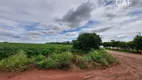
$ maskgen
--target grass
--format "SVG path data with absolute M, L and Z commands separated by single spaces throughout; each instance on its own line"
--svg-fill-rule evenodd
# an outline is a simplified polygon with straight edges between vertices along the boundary
M 10 71 L 14 71 L 19 69 L 24 70 L 27 68 L 27 64 L 31 61 L 27 58 L 27 55 L 23 52 L 25 51 L 20 50 L 18 53 L 18 54 L 11 56 L 5 59 L 2 59 L 0 62 L 0 69 L 3 70 Z

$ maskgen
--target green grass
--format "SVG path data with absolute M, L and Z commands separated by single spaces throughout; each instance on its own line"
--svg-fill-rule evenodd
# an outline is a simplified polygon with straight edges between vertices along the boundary
M 23 70 L 27 68 L 27 64 L 31 62 L 30 61 L 27 57 L 28 56 L 24 53 L 25 52 L 21 50 L 17 52 L 19 53 L 18 54 L 11 56 L 5 59 L 2 59 L 0 62 L 0 69 L 2 70 L 11 71 L 15 71 L 19 69 Z

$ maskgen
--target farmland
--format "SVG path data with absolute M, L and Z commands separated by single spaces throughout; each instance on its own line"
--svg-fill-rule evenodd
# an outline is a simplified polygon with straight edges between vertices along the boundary
M 16 47 L 23 48 L 21 47 L 25 48 L 23 47 L 36 48 L 49 48 L 54 47 L 55 48 L 62 49 L 60 48 L 68 49 L 72 47 L 72 45 L 68 45 L 56 44 L 34 44 L 30 43 L 32 44 L 28 43 L 2 43 L 1 41 L 0 46 L 1 47 L 8 47 L 6 46 L 12 47 Z
M 44 53 L 46 54 L 47 52 L 47 54 L 56 49 L 56 50 L 60 50 L 65 51 L 69 49 L 71 49 L 72 45 L 68 45 L 56 44 L 35 44 L 21 43 L 0 43 L 0 59 L 7 57 L 11 55 L 12 55 L 16 54 L 18 50 L 22 50 L 27 51 L 25 52 L 29 55 L 33 55 L 38 54 L 36 55 Z
M 118 59 L 105 51 L 104 49 L 99 48 L 99 47 L 101 43 L 101 39 L 98 34 L 92 33 L 83 33 L 85 34 L 80 34 L 80 35 L 77 40 L 73 42 L 73 45 L 57 44 L 33 44 L 15 43 L 0 43 L 0 70 L 3 71 L 21 71 L 26 70 L 33 67 L 34 66 L 35 67 L 38 69 L 70 69 L 74 68 L 83 69 L 95 69 L 106 68 L 115 64 L 119 64 L 120 63 Z M 33 66 L 29 66 L 29 65 L 33 65 Z M 93 43 L 95 44 L 92 44 Z
M 107 66 L 113 63 L 119 63 L 119 61 L 103 50 L 91 51 L 88 55 L 82 56 L 80 56 L 84 54 L 82 53 L 75 54 L 78 53 L 75 51 L 77 50 L 73 51 L 74 49 L 72 49 L 72 45 L 54 44 L 33 44 L 15 43 L 0 43 L 0 59 L 1 57 L 0 65 L 1 69 L 5 71 L 13 71 L 20 69 L 18 68 L 22 68 L 22 70 L 28 69 L 27 63 L 28 64 L 34 64 L 39 69 L 57 69 L 55 68 L 62 69 L 71 68 L 70 64 L 73 64 L 80 67 L 81 69 L 90 68 L 96 68 L 100 66 L 100 67 Z M 91 64 L 93 66 L 87 66 L 87 64 L 90 64 L 90 61 L 95 63 Z M 16 61 L 19 60 L 20 62 L 20 63 Z

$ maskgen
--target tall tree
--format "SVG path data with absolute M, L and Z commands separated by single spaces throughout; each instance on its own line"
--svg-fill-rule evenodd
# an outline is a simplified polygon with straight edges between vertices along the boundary
M 100 36 L 94 33 L 82 33 L 84 34 L 80 34 L 77 39 L 77 40 L 73 42 L 73 48 L 81 50 L 85 50 L 88 51 L 92 49 L 99 49 L 99 45 L 100 46 L 102 42 Z
M 135 46 L 135 49 L 138 51 L 142 50 L 142 36 L 137 35 L 134 39 L 133 41 Z

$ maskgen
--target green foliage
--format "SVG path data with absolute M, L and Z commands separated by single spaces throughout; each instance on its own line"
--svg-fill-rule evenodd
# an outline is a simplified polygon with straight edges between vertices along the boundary
M 0 43 L 0 60 L 4 58 L 6 58 L 13 55 L 17 54 L 17 51 L 20 50 L 24 50 L 28 57 L 29 58 L 33 56 L 36 56 L 42 54 L 46 56 L 47 56 L 52 53 L 55 52 L 59 53 L 69 51 L 71 49 L 72 45 L 68 45 L 56 44 L 29 44 L 15 43 Z
M 77 66 L 78 67 L 82 69 L 88 68 L 87 64 L 91 63 L 93 67 L 96 66 L 95 63 L 102 64 L 102 66 L 105 66 L 113 63 L 116 61 L 114 57 L 110 55 L 109 55 L 103 50 L 91 51 L 90 54 L 86 54 L 88 55 L 84 54 L 89 52 L 87 51 L 83 51 L 81 48 L 80 50 L 76 49 L 71 49 L 71 45 L 63 45 L 57 44 L 59 45 L 53 44 L 22 44 L 4 43 L 0 43 L 0 69 L 3 70 L 7 70 L 11 71 L 14 70 L 23 69 L 27 68 L 28 63 L 33 63 L 40 69 L 63 69 L 70 68 L 70 67 L 72 64 Z M 94 37 L 90 37 L 96 34 L 92 34 L 89 38 L 93 38 L 94 40 Z M 18 50 L 18 54 L 17 52 Z
M 133 41 L 131 41 L 127 43 L 129 49 L 134 49 L 135 46 Z
M 92 51 L 88 54 L 88 59 L 90 61 L 90 60 L 96 61 L 98 63 L 102 64 L 102 65 L 106 66 L 113 63 L 118 63 L 118 60 L 110 54 L 108 53 L 105 50 L 96 50 L 96 51 Z M 90 58 L 90 57 L 92 57 Z M 91 59 L 91 58 L 93 58 Z
M 82 69 L 85 69 L 86 67 L 86 62 L 88 61 L 84 59 L 84 57 L 78 55 L 74 55 L 73 62 L 74 64 Z
M 12 55 L 15 55 L 19 49 L 15 47 L 10 46 L 12 47 L 6 46 L 0 46 L 0 60 L 4 58 L 6 58 Z
M 36 55 L 35 61 L 41 61 L 46 59 L 46 57 L 42 55 L 38 55 L 37 57 Z
M 47 69 L 56 69 L 58 65 L 58 62 L 57 62 L 53 59 L 50 57 L 48 57 L 46 62 L 45 67 Z
M 28 60 L 26 53 L 25 55 L 24 51 L 20 50 L 18 53 L 18 54 L 11 56 L 5 59 L 2 59 L 0 62 L 0 68 L 3 70 L 7 70 L 11 71 L 19 69 L 25 69 L 27 64 L 29 63 L 29 58 Z
M 136 49 L 138 52 L 138 50 L 142 50 L 142 36 L 138 36 L 138 34 L 134 39 L 133 41 Z
M 120 47 L 122 49 L 127 49 L 128 47 L 127 43 L 125 42 L 119 42 L 117 47 Z
M 80 34 L 76 41 L 73 41 L 73 48 L 76 49 L 82 50 L 85 51 L 90 51 L 92 49 L 99 49 L 99 47 L 101 44 L 101 38 L 99 37 L 100 36 L 94 33 L 82 33 L 84 34 Z
M 36 66 L 40 69 L 45 68 L 47 58 L 46 57 L 42 55 L 37 55 L 39 56 L 36 56 L 34 60 L 35 60 L 36 64 Z
M 75 49 L 71 49 L 70 51 L 74 54 L 85 54 L 89 52 L 87 51 L 86 51 Z
M 140 52 L 141 52 L 142 48 L 142 36 L 138 35 L 135 35 L 137 36 L 133 39 L 134 40 L 129 42 L 117 41 L 113 40 L 110 42 L 104 42 L 103 45 L 105 48 L 111 48 L 117 50 L 121 49 L 119 50 L 122 51 L 120 50 L 124 51 L 123 50 L 130 52 L 137 52 L 135 51 Z
M 103 46 L 108 48 L 111 47 L 112 47 L 112 46 L 111 42 L 105 42 L 104 41 Z
M 65 68 L 69 68 L 69 66 L 72 60 L 73 56 L 73 54 L 69 52 L 64 52 L 60 54 L 54 54 L 50 56 L 55 62 L 56 60 L 57 66 L 57 68 L 61 68 L 61 69 Z
M 48 69 L 54 69 L 59 68 L 60 69 L 69 68 L 70 65 L 72 61 L 73 55 L 72 53 L 68 52 L 64 52 L 60 54 L 55 53 L 51 54 L 47 59 L 46 57 L 42 55 L 38 55 L 35 59 L 36 64 L 39 69 L 45 68 Z
M 117 47 L 118 46 L 120 42 L 119 41 L 111 40 L 111 46 L 113 47 Z
M 90 56 L 83 56 L 83 57 L 86 62 L 90 62 L 93 61 L 92 57 Z

